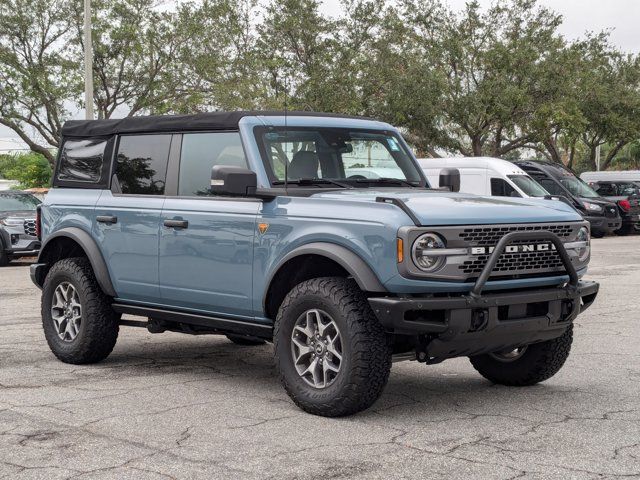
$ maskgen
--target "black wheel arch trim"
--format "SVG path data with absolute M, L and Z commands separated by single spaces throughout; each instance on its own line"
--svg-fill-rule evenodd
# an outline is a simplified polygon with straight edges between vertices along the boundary
M 99 285 L 105 294 L 112 297 L 116 297 L 117 295 L 113 286 L 106 263 L 96 242 L 89 233 L 78 227 L 65 227 L 51 234 L 42 245 L 38 259 L 38 264 L 49 263 L 45 262 L 47 251 L 47 246 L 55 239 L 63 237 L 69 238 L 74 241 L 84 250 L 91 265 L 95 276 Z M 37 286 L 41 288 L 45 278 L 37 278 L 41 275 L 37 275 L 34 282 Z M 48 265 L 47 271 L 52 266 Z
M 335 262 L 344 268 L 356 282 L 361 290 L 368 292 L 382 293 L 387 291 L 374 272 L 368 264 L 357 254 L 345 247 L 337 244 L 326 242 L 313 242 L 296 248 L 281 258 L 270 274 L 267 281 L 262 301 L 263 309 L 266 305 L 267 297 L 272 281 L 283 265 L 292 259 L 304 255 L 317 255 L 325 257 Z

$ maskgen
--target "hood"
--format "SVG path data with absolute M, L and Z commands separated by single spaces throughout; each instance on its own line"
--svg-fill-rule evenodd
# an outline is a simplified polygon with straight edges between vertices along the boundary
M 530 198 L 485 197 L 468 194 L 431 190 L 401 189 L 351 189 L 314 194 L 312 198 L 329 198 L 343 201 L 364 202 L 375 202 L 378 197 L 401 199 L 423 226 L 519 223 L 582 221 L 581 215 L 568 205 L 560 201 Z
M 29 219 L 36 219 L 36 212 L 33 210 L 26 210 L 24 211 L 0 211 L 0 219 L 8 218 Z

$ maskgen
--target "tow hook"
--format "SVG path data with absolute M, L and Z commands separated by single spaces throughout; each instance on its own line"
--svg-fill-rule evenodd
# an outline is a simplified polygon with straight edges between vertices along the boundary
M 470 332 L 475 332 L 483 329 L 487 326 L 489 315 L 488 310 L 484 309 L 473 309 L 472 316 L 470 326 Z

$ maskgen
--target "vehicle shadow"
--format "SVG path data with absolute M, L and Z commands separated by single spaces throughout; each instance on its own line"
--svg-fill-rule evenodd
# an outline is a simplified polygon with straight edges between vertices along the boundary
M 226 389 L 232 383 L 234 392 L 244 392 L 271 402 L 280 401 L 289 403 L 293 412 L 298 408 L 289 400 L 280 383 L 273 359 L 273 346 L 269 344 L 251 347 L 234 345 L 224 337 L 210 336 L 188 339 L 184 337 L 165 333 L 140 342 L 125 341 L 119 344 L 109 358 L 95 368 L 117 369 L 117 376 L 127 377 L 171 374 L 183 378 L 185 383 L 202 382 L 216 386 L 222 381 Z M 492 410 L 493 406 L 508 403 L 514 408 L 530 407 L 532 396 L 551 396 L 568 390 L 553 385 L 543 384 L 523 389 L 498 386 L 492 384 L 483 378 L 469 366 L 458 363 L 452 371 L 443 371 L 442 366 L 429 366 L 413 362 L 401 362 L 394 365 L 383 395 L 370 409 L 357 415 L 365 417 L 382 414 L 401 417 L 409 414 L 431 419 L 449 415 L 453 412 L 465 414 L 463 406 L 474 398 L 474 412 L 478 408 Z M 174 335 L 165 342 L 161 335 Z

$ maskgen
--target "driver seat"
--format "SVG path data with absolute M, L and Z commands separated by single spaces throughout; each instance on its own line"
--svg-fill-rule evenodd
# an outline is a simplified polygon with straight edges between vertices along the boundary
M 295 153 L 289 165 L 287 173 L 288 179 L 297 180 L 304 178 L 318 178 L 319 158 L 315 152 L 302 150 Z

